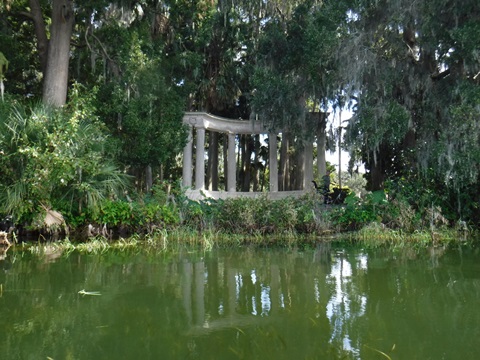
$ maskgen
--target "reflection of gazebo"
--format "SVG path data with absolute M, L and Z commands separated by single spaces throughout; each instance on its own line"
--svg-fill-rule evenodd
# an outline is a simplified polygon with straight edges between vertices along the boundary
M 258 122 L 228 119 L 199 112 L 190 112 L 184 114 L 183 123 L 189 126 L 189 137 L 183 153 L 183 185 L 186 189 L 187 196 L 193 199 L 199 199 L 204 196 L 210 198 L 223 198 L 244 196 L 255 197 L 266 194 L 269 198 L 276 199 L 291 196 L 301 196 L 306 190 L 311 189 L 313 177 L 313 141 L 303 143 L 303 163 L 297 165 L 303 174 L 302 189 L 293 191 L 279 191 L 278 180 L 278 161 L 277 134 L 270 132 Z M 268 134 L 269 140 L 268 144 L 269 156 L 269 192 L 236 192 L 236 167 L 235 138 L 237 134 Z M 228 146 L 226 158 L 227 167 L 226 172 L 226 191 L 208 191 L 205 187 L 205 139 L 206 131 L 225 133 L 228 135 Z M 192 163 L 194 136 L 195 136 L 195 181 L 192 185 L 193 169 Z

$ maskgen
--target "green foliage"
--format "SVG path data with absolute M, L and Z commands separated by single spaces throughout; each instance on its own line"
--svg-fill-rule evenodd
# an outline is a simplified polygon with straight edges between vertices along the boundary
M 341 70 L 349 80 L 346 89 L 357 99 L 356 114 L 349 124 L 346 137 L 349 146 L 361 150 L 371 190 L 382 189 L 385 181 L 413 181 L 417 187 L 416 175 L 425 177 L 422 188 L 429 192 L 441 189 L 442 193 L 436 193 L 441 197 L 445 213 L 457 207 L 457 216 L 462 216 L 464 206 L 456 204 L 456 200 L 478 184 L 479 126 L 479 97 L 478 76 L 480 69 L 478 61 L 479 44 L 475 41 L 480 31 L 477 19 L 480 12 L 477 1 L 449 2 L 424 1 L 413 4 L 406 0 L 375 2 L 361 0 L 353 3 L 351 21 L 347 24 L 350 28 L 340 52 Z M 472 208 L 477 198 L 473 196 L 471 200 L 467 199 L 467 207 Z M 347 56 L 353 53 L 357 56 Z
M 450 196 L 454 193 L 448 193 L 448 187 L 434 189 L 433 185 L 437 184 L 434 180 L 427 184 L 422 177 L 413 178 L 392 183 L 388 181 L 386 190 L 371 192 L 361 199 L 353 193 L 346 198 L 344 206 L 332 209 L 332 221 L 343 230 L 358 230 L 375 223 L 379 224 L 387 229 L 401 231 L 405 234 L 412 234 L 418 231 L 433 231 L 434 229 L 445 228 L 454 223 L 454 209 L 449 209 L 448 204 L 451 200 Z
M 392 229 L 401 229 L 409 233 L 421 228 L 420 215 L 405 201 L 398 198 L 394 200 L 388 200 L 385 191 L 376 191 L 368 194 L 362 199 L 358 198 L 353 192 L 345 199 L 345 206 L 334 209 L 332 215 L 332 221 L 343 230 L 359 230 L 373 223 L 381 224 Z
M 166 183 L 162 184 L 157 184 L 151 192 L 134 200 L 130 199 L 107 199 L 102 202 L 100 209 L 97 213 L 92 215 L 88 220 L 95 224 L 104 225 L 108 228 L 117 230 L 121 229 L 128 232 L 135 232 L 139 234 L 150 234 L 157 229 L 172 228 L 180 225 L 180 209 L 177 207 L 176 202 L 170 192 L 170 186 Z
M 206 224 L 206 220 L 204 212 L 205 212 L 207 204 L 204 202 L 198 202 L 187 199 L 186 198 L 182 205 L 182 216 L 185 226 L 190 228 L 197 229 L 201 229 L 205 228 Z
M 184 110 L 206 110 L 226 117 L 259 118 L 271 129 L 287 127 L 293 140 L 314 136 L 317 124 L 306 116 L 306 109 L 325 110 L 335 101 L 356 99 L 355 115 L 350 120 L 346 137 L 349 148 L 365 162 L 370 188 L 387 190 L 387 205 L 365 197 L 359 204 L 348 203 L 339 219 L 344 228 L 356 228 L 378 217 L 387 226 L 426 227 L 429 212 L 438 207 L 451 223 L 460 218 L 470 223 L 480 223 L 479 206 L 480 110 L 478 1 L 373 1 L 369 0 L 279 1 L 220 1 L 111 2 L 94 0 L 76 3 L 75 47 L 71 47 L 69 101 L 66 109 L 57 111 L 31 104 L 26 99 L 41 99 L 42 77 L 34 25 L 26 15 L 28 1 L 10 1 L 0 6 L 0 50 L 9 61 L 4 101 L 0 105 L 0 181 L 4 212 L 13 212 L 18 219 L 31 219 L 41 204 L 61 210 L 76 225 L 96 217 L 103 202 L 120 198 L 127 180 L 123 171 L 134 174 L 141 189 L 141 170 L 150 165 L 158 177 L 173 179 L 179 169 L 177 157 L 187 139 L 181 116 Z M 258 231 L 318 229 L 324 220 L 315 204 L 281 202 L 265 205 L 228 201 L 178 202 L 178 207 L 139 195 L 134 201 L 132 227 L 144 210 L 145 223 L 181 223 L 203 228 L 240 222 L 239 230 Z M 41 1 L 40 6 L 48 25 L 51 2 Z M 119 223 L 129 220 L 120 212 L 108 221 Z M 230 219 L 218 209 L 230 208 L 238 219 Z
M 252 103 L 259 113 L 265 125 L 274 130 L 281 129 L 285 126 L 295 126 L 296 122 L 302 113 L 302 109 L 297 98 L 298 90 L 297 86 L 291 77 L 285 76 L 274 70 L 258 68 L 253 77 L 253 82 L 256 89 L 255 94 L 252 100 Z
M 456 103 L 452 103 L 448 108 L 449 121 L 445 125 L 443 130 L 435 147 L 434 158 L 437 158 L 437 165 L 433 167 L 440 178 L 446 184 L 457 190 L 462 190 L 465 185 L 476 183 L 479 177 L 480 171 L 480 166 L 477 159 L 480 157 L 480 110 L 477 105 L 480 104 L 480 87 L 467 81 L 459 83 L 458 91 L 460 100 Z
M 176 196 L 180 197 L 180 193 L 178 188 L 167 182 L 163 182 L 154 186 L 151 193 L 146 195 L 143 200 L 139 202 L 139 224 L 151 228 L 156 227 L 165 228 L 163 227 L 178 226 L 180 223 L 180 211 L 175 200 Z
M 132 226 L 134 218 L 133 215 L 133 206 L 128 201 L 116 200 L 108 200 L 103 202 L 97 216 L 94 216 L 92 220 L 100 224 L 104 224 L 110 227 L 121 225 L 126 226 Z
M 298 199 L 290 198 L 279 200 L 270 200 L 265 197 L 257 198 L 233 198 L 222 200 L 206 200 L 198 202 L 189 200 L 185 201 L 183 208 L 184 225 L 198 229 L 203 229 L 207 228 L 224 233 L 233 234 L 244 234 L 255 235 L 295 233 L 310 233 L 321 232 L 328 229 L 328 216 L 322 208 L 323 202 L 320 195 L 314 195 Z
M 81 214 L 84 208 L 94 212 L 104 198 L 122 193 L 128 182 L 128 178 L 117 169 L 104 151 L 103 146 L 106 140 L 106 136 L 101 125 L 93 114 L 91 99 L 82 97 L 78 91 L 74 105 L 65 109 L 52 109 L 42 105 L 23 106 L 19 103 L 14 101 L 2 108 L 3 115 L 0 120 L 0 150 L 3 154 L 0 160 L 2 171 L 0 181 L 1 185 L 0 192 L 2 212 L 14 215 L 17 221 L 31 220 L 32 214 L 38 211 L 42 205 L 62 211 Z
M 264 31 L 258 42 L 257 62 L 254 68 L 252 100 L 253 108 L 265 125 L 272 129 L 287 129 L 294 134 L 303 138 L 311 138 L 319 125 L 315 122 L 309 122 L 306 116 L 307 104 L 313 104 L 313 110 L 327 109 L 330 102 L 335 99 L 339 85 L 345 80 L 339 78 L 335 51 L 342 38 L 348 9 L 346 1 L 308 2 L 292 3 L 293 7 L 289 17 L 277 13 L 265 21 Z
M 377 220 L 377 216 L 375 213 L 373 204 L 368 201 L 364 202 L 360 199 L 356 197 L 354 193 L 351 193 L 345 200 L 345 206 L 335 208 L 332 212 L 332 222 L 344 230 L 357 230 L 369 223 Z
M 97 99 L 99 109 L 115 139 L 119 150 L 118 155 L 119 159 L 126 167 L 143 169 L 147 166 L 158 167 L 165 164 L 181 151 L 186 142 L 186 129 L 182 122 L 184 102 L 177 92 L 176 87 L 168 82 L 164 75 L 164 66 L 159 57 L 154 43 L 150 42 L 145 38 L 141 37 L 141 30 L 128 32 L 124 29 L 117 29 L 125 41 L 122 44 L 120 54 L 122 61 L 123 76 L 115 81 L 102 86 L 100 95 Z
M 274 201 L 270 201 L 266 199 L 261 199 L 239 198 L 237 199 L 228 199 L 222 202 L 220 211 L 218 212 L 219 216 L 216 223 L 221 230 L 234 233 L 242 232 L 251 234 L 256 233 L 271 233 L 275 231 L 292 231 L 297 221 L 297 212 L 292 202 L 284 200 Z

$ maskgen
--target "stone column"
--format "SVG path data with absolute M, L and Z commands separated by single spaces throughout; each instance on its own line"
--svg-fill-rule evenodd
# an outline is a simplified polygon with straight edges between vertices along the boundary
M 188 139 L 183 151 L 183 160 L 182 183 L 183 187 L 192 187 L 192 150 L 193 146 L 192 133 L 192 127 L 188 125 Z
M 236 148 L 235 139 L 235 134 L 231 133 L 228 133 L 228 142 L 227 165 L 228 166 L 227 173 L 227 192 L 236 192 L 236 165 L 235 146 Z
M 306 190 L 312 188 L 313 172 L 313 144 L 312 142 L 307 140 L 305 144 L 304 157 L 304 168 L 303 189 Z
M 325 120 L 320 120 L 317 130 L 317 161 L 318 179 L 321 179 L 326 173 L 326 134 L 325 132 L 326 128 L 326 124 Z
M 196 153 L 195 176 L 195 189 L 203 190 L 205 187 L 205 128 L 197 128 L 196 147 Z
M 269 133 L 269 159 L 270 171 L 269 176 L 270 192 L 278 192 L 278 171 L 277 148 L 277 133 Z

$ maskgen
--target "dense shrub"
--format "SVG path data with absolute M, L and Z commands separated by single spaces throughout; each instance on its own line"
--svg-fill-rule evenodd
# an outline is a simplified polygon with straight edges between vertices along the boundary
M 438 206 L 424 207 L 421 211 L 409 202 L 405 196 L 397 191 L 394 196 L 390 193 L 379 191 L 367 194 L 362 199 L 351 193 L 341 205 L 324 204 L 322 196 L 313 192 L 299 198 L 287 198 L 279 200 L 269 200 L 266 196 L 254 199 L 245 197 L 241 198 L 221 200 L 206 199 L 199 201 L 190 200 L 182 192 L 178 184 L 159 184 L 150 193 L 125 198 L 109 197 L 102 200 L 94 211 L 86 208 L 81 212 L 66 212 L 67 225 L 72 229 L 90 226 L 115 235 L 142 234 L 151 234 L 159 230 L 186 229 L 196 232 L 203 232 L 252 236 L 295 234 L 319 236 L 326 233 L 359 230 L 375 225 L 375 228 L 397 230 L 410 234 L 420 230 L 430 231 L 440 226 L 445 226 L 448 222 Z
M 40 104 L 24 105 L 14 100 L 2 105 L 0 112 L 0 169 L 0 212 L 14 217 L 16 223 L 31 223 L 45 209 L 55 209 L 66 215 L 82 216 L 85 212 L 93 213 L 99 209 L 100 204 L 104 199 L 122 194 L 129 180 L 115 165 L 113 160 L 103 148 L 108 138 L 102 125 L 94 115 L 90 98 L 73 91 L 72 96 L 76 99 L 69 108 L 56 109 Z

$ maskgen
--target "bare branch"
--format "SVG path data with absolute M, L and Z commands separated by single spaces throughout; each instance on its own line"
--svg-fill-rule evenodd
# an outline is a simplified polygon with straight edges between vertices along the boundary
M 105 47 L 98 37 L 93 34 L 93 32 L 89 33 L 96 41 L 100 47 L 102 51 L 102 52 L 107 59 L 112 65 L 112 69 L 115 74 L 115 75 L 119 75 L 121 72 L 119 67 L 116 63 L 109 55 Z M 85 33 L 85 37 L 86 43 L 90 51 L 93 52 L 93 50 L 90 45 L 88 41 L 88 34 L 90 31 L 90 26 L 88 26 Z

